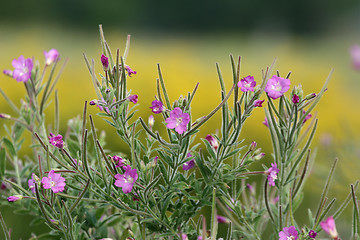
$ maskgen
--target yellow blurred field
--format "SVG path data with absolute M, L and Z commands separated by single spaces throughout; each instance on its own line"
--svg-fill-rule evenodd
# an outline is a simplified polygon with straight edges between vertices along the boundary
M 181 95 L 187 95 L 199 81 L 200 86 L 193 102 L 192 111 L 194 120 L 208 114 L 220 101 L 220 97 L 215 62 L 219 62 L 229 90 L 232 82 L 229 54 L 242 57 L 241 76 L 253 75 L 256 81 L 260 81 L 261 70 L 269 66 L 276 56 L 277 60 L 276 69 L 284 76 L 291 70 L 291 86 L 302 84 L 305 94 L 319 91 L 331 69 L 335 71 L 326 93 L 316 110 L 318 112 L 319 126 L 313 146 L 318 146 L 318 157 L 307 190 L 308 196 L 317 195 L 316 199 L 310 199 L 311 203 L 317 203 L 319 192 L 332 162 L 337 155 L 340 159 L 332 193 L 340 195 L 339 199 L 343 199 L 349 190 L 349 185 L 357 179 L 360 168 L 360 112 L 357 105 L 360 87 L 360 73 L 352 69 L 348 51 L 351 44 L 360 43 L 360 39 L 335 37 L 301 38 L 285 35 L 276 37 L 256 34 L 250 36 L 240 35 L 210 35 L 206 36 L 158 35 L 141 32 L 132 34 L 130 53 L 127 63 L 138 73 L 127 81 L 132 93 L 139 95 L 139 111 L 136 116 L 146 118 L 152 113 L 149 107 L 156 93 L 155 84 L 157 76 L 156 64 L 160 63 L 162 71 L 171 100 L 175 100 Z M 9 28 L 0 28 L 0 69 L 11 69 L 11 60 L 22 55 L 29 57 L 33 56 L 43 64 L 43 51 L 55 48 L 59 50 L 62 60 L 68 57 L 69 61 L 65 71 L 58 85 L 60 100 L 61 132 L 65 132 L 66 124 L 69 119 L 81 113 L 85 100 L 91 100 L 96 97 L 82 54 L 86 53 L 89 58 L 94 58 L 98 74 L 102 72 L 100 61 L 101 50 L 97 27 L 91 32 L 60 29 L 33 28 L 17 30 Z M 256 140 L 268 156 L 261 162 L 269 166 L 271 149 L 270 138 L 267 129 L 262 123 L 264 116 L 263 109 L 256 109 L 255 113 L 245 125 L 242 135 L 248 142 Z M 24 93 L 23 85 L 4 75 L 0 75 L 0 86 L 17 105 L 20 100 Z M 104 27 L 105 35 L 113 51 L 118 47 L 123 52 L 127 33 Z M 106 130 L 108 134 L 108 148 L 115 150 L 121 149 L 121 141 L 100 118 L 96 116 L 95 121 L 97 128 Z M 220 113 L 205 125 L 199 134 L 201 138 L 210 133 L 214 133 L 220 125 Z M 13 114 L 0 95 L 0 113 Z M 329 135 L 333 140 L 328 147 L 322 145 L 320 140 Z M 161 118 L 155 115 L 155 128 L 160 131 L 165 128 L 160 124 Z M 0 119 L 0 137 L 5 133 L 2 125 L 7 123 Z M 46 113 L 52 120 L 53 110 L 51 106 Z M 96 114 L 99 110 L 90 107 L 90 114 Z

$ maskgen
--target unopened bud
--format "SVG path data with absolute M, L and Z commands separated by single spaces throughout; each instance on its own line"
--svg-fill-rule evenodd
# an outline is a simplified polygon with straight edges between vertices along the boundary
M 15 196 L 11 196 L 7 198 L 8 202 L 15 202 L 20 200 L 24 198 L 23 197 L 22 195 L 13 195 Z
M 108 71 L 109 69 L 109 62 L 108 57 L 106 57 L 103 53 L 101 56 L 101 60 L 103 67 L 104 71 Z
M 95 98 L 93 101 L 92 99 L 89 103 L 89 105 L 91 105 L 92 106 L 97 104 L 97 100 Z
M 299 103 L 299 99 L 300 100 L 298 95 L 294 94 L 292 100 L 293 103 L 295 104 Z
M 11 116 L 7 114 L 1 113 L 0 114 L 0 118 L 7 119 L 11 119 Z
M 151 114 L 148 119 L 148 125 L 151 130 L 152 130 L 153 125 L 154 127 L 154 122 L 155 122 L 154 118 Z
M 265 156 L 265 153 L 260 153 L 256 155 L 255 155 L 253 159 L 257 161 L 261 159 Z
M 3 74 L 4 74 L 10 77 L 13 77 L 13 72 L 10 70 L 3 70 Z
M 249 151 L 254 151 L 257 145 L 258 144 L 254 141 L 250 144 Z
M 305 100 L 309 100 L 314 98 L 318 95 L 316 93 L 312 93 L 308 95 L 305 97 Z

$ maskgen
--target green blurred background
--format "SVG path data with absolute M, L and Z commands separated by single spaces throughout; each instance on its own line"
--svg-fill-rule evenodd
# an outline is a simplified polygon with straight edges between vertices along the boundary
M 304 212 L 297 212 L 302 223 L 306 223 L 306 210 L 309 206 L 315 211 L 326 176 L 335 157 L 340 159 L 330 195 L 338 197 L 337 206 L 349 191 L 349 184 L 357 180 L 360 167 L 360 111 L 357 105 L 360 87 L 360 73 L 353 69 L 349 53 L 350 46 L 360 42 L 360 2 L 353 0 L 339 2 L 335 0 L 321 1 L 236 1 L 226 0 L 220 1 L 148 1 L 144 0 L 122 1 L 69 0 L 57 1 L 34 0 L 2 1 L 0 11 L 0 69 L 12 69 L 11 61 L 21 55 L 33 57 L 43 63 L 43 51 L 55 48 L 59 50 L 62 59 L 69 58 L 68 64 L 58 86 L 61 116 L 61 133 L 65 133 L 67 121 L 81 113 L 84 101 L 96 98 L 82 55 L 86 53 L 88 57 L 95 59 L 97 72 L 103 72 L 100 63 L 101 51 L 97 24 L 103 24 L 105 35 L 114 52 L 117 47 L 123 52 L 127 33 L 132 35 L 130 53 L 127 63 L 138 73 L 129 79 L 128 85 L 139 98 L 139 111 L 136 116 L 146 118 L 151 114 L 149 107 L 155 96 L 156 64 L 160 63 L 169 93 L 172 101 L 192 90 L 197 82 L 201 84 L 193 102 L 193 119 L 207 115 L 220 101 L 219 86 L 214 62 L 219 63 L 229 88 L 232 81 L 229 54 L 242 56 L 241 76 L 253 75 L 256 81 L 260 81 L 262 69 L 271 64 L 274 58 L 278 59 L 276 68 L 283 75 L 292 70 L 292 86 L 302 84 L 305 94 L 319 91 L 332 67 L 335 71 L 327 92 L 317 108 L 319 127 L 313 145 L 318 154 L 305 190 Z M 257 141 L 267 155 L 261 162 L 269 166 L 272 160 L 270 156 L 271 150 L 270 137 L 266 127 L 262 123 L 264 116 L 263 109 L 257 109 L 246 125 L 241 135 L 248 141 Z M 5 215 L 6 222 L 13 231 L 13 239 L 27 239 L 32 231 L 38 232 L 42 229 L 25 229 L 31 218 L 11 214 L 12 209 L 1 208 Z M 0 74 L 0 86 L 15 103 L 19 104 L 24 93 L 23 84 Z M 99 117 L 95 117 L 96 127 L 107 132 L 107 147 L 115 151 L 123 150 L 123 143 Z M 340 234 L 346 240 L 351 228 L 350 206 L 345 214 L 337 223 Z M 207 134 L 216 132 L 220 125 L 219 113 L 200 130 L 199 137 L 204 138 Z M 14 114 L 0 96 L 0 113 Z M 53 118 L 53 107 L 46 112 L 50 125 Z M 157 130 L 162 131 L 161 119 L 155 116 Z M 0 136 L 4 135 L 4 120 L 0 120 Z M 94 114 L 98 111 L 91 107 L 90 112 Z

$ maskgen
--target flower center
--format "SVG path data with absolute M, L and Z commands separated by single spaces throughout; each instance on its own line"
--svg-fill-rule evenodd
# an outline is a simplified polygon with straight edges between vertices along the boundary
M 180 125 L 182 121 L 182 117 L 178 118 L 176 118 L 176 127 Z
M 276 82 L 273 86 L 272 84 L 272 90 L 274 90 L 280 92 L 282 89 L 282 87 L 278 81 L 277 84 Z
M 287 236 L 287 240 L 294 240 L 296 238 L 293 236 Z
M 53 187 L 57 184 L 53 181 L 50 181 L 50 186 Z
M 125 183 L 130 183 L 131 185 L 134 181 L 134 179 L 133 178 L 129 176 L 130 177 L 125 178 Z
M 247 81 L 244 81 L 244 87 L 249 88 L 251 87 L 251 83 Z

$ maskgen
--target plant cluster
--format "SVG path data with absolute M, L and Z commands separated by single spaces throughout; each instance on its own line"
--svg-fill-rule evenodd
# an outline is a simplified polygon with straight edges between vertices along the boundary
M 342 205 L 331 214 L 335 199 L 328 201 L 327 195 L 337 160 L 333 164 L 322 192 L 316 212 L 308 209 L 309 221 L 304 227 L 298 224 L 294 215 L 304 197 L 302 190 L 315 156 L 309 149 L 319 122 L 311 113 L 327 89 L 331 73 L 320 92 L 305 95 L 300 85 L 290 90 L 290 71 L 286 76 L 272 75 L 274 64 L 262 71 L 262 79 L 256 79 L 252 76 L 241 77 L 240 68 L 241 58 L 235 59 L 230 55 L 232 74 L 231 89 L 227 89 L 218 64 L 216 65 L 220 84 L 221 101 L 215 109 L 199 119 L 193 120 L 191 106 L 200 83 L 185 96 L 171 102 L 167 92 L 164 79 L 159 64 L 155 101 L 140 100 L 149 106 L 149 111 L 162 116 L 163 134 L 153 130 L 155 119 L 151 115 L 146 123 L 142 118 L 134 119 L 139 96 L 127 89 L 127 78 L 136 76 L 136 71 L 126 64 L 130 41 L 129 36 L 123 55 L 118 48 L 115 54 L 111 51 L 100 26 L 101 45 L 103 53 L 99 58 L 103 67 L 101 74 L 97 75 L 94 61 L 84 57 L 96 94 L 95 99 L 85 103 L 82 116 L 69 120 L 66 134 L 61 134 L 56 84 L 65 65 L 57 72 L 60 61 L 58 50 L 53 49 L 45 53 L 45 63 L 42 71 L 39 63 L 30 58 L 26 59 L 22 56 L 12 62 L 14 70 L 4 70 L 5 74 L 24 84 L 27 93 L 19 109 L 0 88 L 1 93 L 16 115 L 0 114 L 2 119 L 11 121 L 11 126 L 4 125 L 8 135 L 1 138 L 0 157 L 0 179 L 2 183 L 2 204 L 11 204 L 21 211 L 36 216 L 32 224 L 46 223 L 50 231 L 31 239 L 147 239 L 262 239 L 315 239 L 322 234 L 333 239 L 339 239 L 334 221 L 350 202 L 354 203 L 353 237 L 357 238 L 360 227 L 358 202 L 355 193 L 358 184 L 351 185 L 351 192 Z M 264 163 L 262 169 L 255 171 L 248 169 L 252 164 L 261 160 L 264 154 L 255 141 L 246 146 L 240 137 L 242 128 L 253 112 L 264 108 L 266 118 L 264 122 L 270 133 L 273 150 L 271 163 Z M 89 107 L 98 107 L 100 116 L 112 127 L 127 148 L 129 153 L 113 152 L 106 149 L 105 135 L 97 131 L 93 117 L 87 111 Z M 217 113 L 221 112 L 221 133 L 208 133 L 201 143 L 194 141 L 201 126 Z M 44 110 L 50 103 L 50 98 L 55 90 L 55 120 L 53 125 L 46 121 Z M 259 194 L 256 187 L 247 180 L 251 175 L 262 175 L 264 180 Z M 1 214 L 0 218 L 6 239 L 11 239 L 11 235 Z M 31 132 L 31 146 L 24 146 L 25 131 Z M 32 156 L 22 157 L 19 152 L 23 148 L 31 148 Z M 219 226 L 225 226 L 226 232 L 218 232 Z M 50 76 L 45 79 L 47 70 Z

